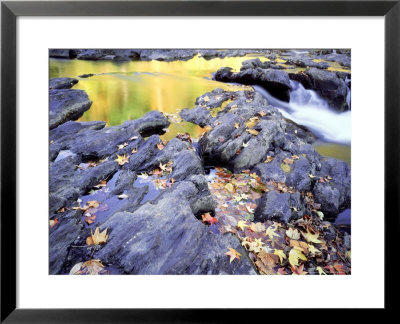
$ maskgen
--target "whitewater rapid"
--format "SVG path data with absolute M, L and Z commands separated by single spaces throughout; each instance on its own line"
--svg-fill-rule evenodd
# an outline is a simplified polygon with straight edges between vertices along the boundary
M 298 82 L 291 80 L 292 89 L 290 93 L 290 101 L 287 103 L 275 98 L 267 91 L 263 88 L 257 85 L 253 86 L 255 90 L 261 94 L 271 105 L 277 107 L 285 118 L 289 119 L 300 125 L 305 126 L 322 140 L 335 143 L 350 145 L 351 141 L 351 111 L 341 112 L 337 112 L 330 108 L 327 102 L 318 95 L 315 91 L 306 89 Z M 350 91 L 347 99 L 350 104 Z

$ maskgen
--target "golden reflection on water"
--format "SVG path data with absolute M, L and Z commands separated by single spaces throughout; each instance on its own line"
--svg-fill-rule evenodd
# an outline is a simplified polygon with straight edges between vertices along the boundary
M 79 78 L 79 83 L 73 88 L 85 90 L 93 103 L 90 109 L 82 116 L 81 121 L 89 121 L 98 120 L 105 121 L 109 126 L 118 125 L 127 120 L 139 118 L 149 111 L 154 110 L 172 114 L 181 109 L 194 107 L 196 98 L 201 95 L 217 88 L 222 88 L 226 90 L 236 90 L 248 87 L 230 85 L 212 80 L 212 76 L 219 68 L 229 66 L 235 71 L 239 71 L 243 61 L 258 57 L 262 61 L 270 61 L 266 58 L 253 53 L 242 57 L 236 57 L 216 58 L 208 60 L 197 56 L 187 61 L 175 61 L 171 62 L 155 61 L 139 61 L 121 62 L 50 59 L 50 78 L 61 77 L 76 77 L 83 74 L 97 74 L 88 78 Z M 336 144 L 318 144 L 314 146 L 321 155 L 333 157 L 351 163 L 350 147 Z M 163 140 L 169 140 L 178 134 L 187 132 L 194 138 L 198 138 L 203 131 L 199 126 L 183 121 L 182 123 L 172 123 L 166 133 L 162 136 Z M 336 63 L 328 62 L 335 71 L 343 68 Z M 274 62 L 285 66 L 286 62 L 278 57 Z M 305 68 L 291 68 L 287 72 L 299 72 Z M 210 111 L 214 115 L 225 106 Z
M 328 156 L 347 162 L 350 166 L 351 164 L 351 147 L 346 145 L 337 144 L 331 143 L 318 143 L 317 141 L 317 143 L 313 145 L 316 151 L 320 154 L 324 156 Z
M 73 88 L 85 90 L 93 103 L 90 109 L 82 116 L 81 121 L 103 120 L 110 126 L 120 124 L 126 120 L 139 118 L 149 111 L 154 110 L 169 113 L 174 113 L 179 109 L 194 107 L 196 98 L 201 95 L 217 88 L 222 88 L 226 90 L 234 90 L 243 89 L 243 86 L 235 86 L 212 80 L 212 74 L 222 67 L 229 66 L 235 71 L 239 71 L 243 61 L 248 60 L 250 56 L 238 57 L 216 58 L 209 60 L 197 56 L 190 60 L 168 62 L 160 61 L 137 61 L 123 62 L 101 61 L 72 60 L 50 59 L 50 78 L 59 77 L 76 77 L 83 74 L 97 74 L 88 78 L 79 78 L 79 83 Z M 202 131 L 199 127 L 189 123 L 184 123 L 177 125 L 171 125 L 168 133 L 163 136 L 170 139 L 175 136 L 177 131 L 188 132 L 196 138 Z M 261 60 L 266 61 L 266 57 Z

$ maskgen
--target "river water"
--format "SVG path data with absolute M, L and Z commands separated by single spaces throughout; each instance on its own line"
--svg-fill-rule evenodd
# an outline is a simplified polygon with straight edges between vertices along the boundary
M 239 70 L 242 62 L 251 58 L 257 57 L 266 62 L 267 58 L 251 54 L 243 57 L 236 57 L 216 58 L 208 60 L 201 57 L 195 57 L 187 61 L 175 61 L 171 62 L 155 61 L 139 61 L 121 62 L 50 59 L 50 78 L 61 77 L 74 77 L 79 79 L 79 83 L 73 88 L 85 90 L 93 103 L 90 109 L 81 117 L 81 121 L 103 120 L 110 126 L 118 125 L 126 120 L 138 118 L 152 110 L 156 110 L 175 115 L 180 109 L 195 107 L 195 98 L 218 87 L 227 90 L 240 90 L 248 87 L 223 83 L 212 80 L 212 74 L 222 67 L 229 66 L 235 71 Z M 261 93 L 269 103 L 279 108 L 285 117 L 308 128 L 320 138 L 314 145 L 320 154 L 337 158 L 351 163 L 350 145 L 351 133 L 351 112 L 337 113 L 330 109 L 324 100 L 318 97 L 314 91 L 306 90 L 298 83 L 292 81 L 291 99 L 289 103 L 279 101 L 262 88 L 255 86 L 255 90 Z M 199 137 L 202 131 L 200 127 L 190 123 L 172 123 L 167 133 L 162 136 L 164 140 L 169 140 L 179 133 L 189 132 L 193 138 Z M 285 61 L 277 57 L 275 63 L 285 67 Z M 88 78 L 77 77 L 83 74 L 95 74 Z M 330 70 L 340 69 L 333 62 Z

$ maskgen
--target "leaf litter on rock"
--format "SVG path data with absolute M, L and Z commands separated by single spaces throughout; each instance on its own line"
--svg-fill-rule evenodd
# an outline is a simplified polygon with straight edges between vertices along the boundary
M 269 220 L 262 222 L 254 222 L 248 219 L 255 216 L 248 212 L 246 205 L 253 211 L 257 206 L 257 199 L 261 198 L 261 193 L 272 190 L 293 193 L 297 191 L 283 183 L 273 181 L 263 184 L 258 176 L 245 170 L 238 174 L 234 174 L 224 168 L 216 168 L 215 174 L 208 176 L 209 188 L 217 205 L 215 212 L 215 218 L 220 229 L 220 233 L 230 232 L 238 236 L 247 252 L 261 274 L 297 275 L 316 274 L 323 274 L 324 269 L 328 269 L 330 274 L 351 274 L 350 260 L 351 251 L 345 249 L 342 236 L 335 228 L 337 234 L 335 240 L 324 240 L 323 228 L 332 226 L 328 222 L 323 222 L 318 213 L 319 206 L 314 201 L 312 193 L 306 192 L 301 193 L 308 207 L 309 214 L 305 214 L 301 219 L 291 221 L 287 224 Z M 297 157 L 292 157 L 294 161 Z

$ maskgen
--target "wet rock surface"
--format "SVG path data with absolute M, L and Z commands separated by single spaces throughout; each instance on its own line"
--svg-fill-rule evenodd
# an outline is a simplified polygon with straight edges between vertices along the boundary
M 200 150 L 202 157 L 206 164 L 216 164 L 226 167 L 236 173 L 245 170 L 256 173 L 264 183 L 273 182 L 286 184 L 292 193 L 312 192 L 316 203 L 321 205 L 321 211 L 328 217 L 334 217 L 339 213 L 350 206 L 350 197 L 351 173 L 350 168 L 345 162 L 331 158 L 325 158 L 318 154 L 311 144 L 312 138 L 302 136 L 302 131 L 296 128 L 296 124 L 286 121 L 277 109 L 269 105 L 257 92 L 247 91 L 240 91 L 229 97 L 230 101 L 224 110 L 220 111 L 215 118 L 201 118 L 202 114 L 199 110 L 210 110 L 206 107 L 200 106 L 196 107 L 197 123 L 202 124 L 209 122 L 210 130 L 203 135 L 199 142 Z M 286 222 L 294 216 L 289 210 L 294 204 L 285 196 L 272 196 L 268 199 L 268 193 L 265 193 L 258 210 L 261 219 L 279 219 Z M 307 209 L 306 202 L 299 196 L 296 201 L 302 202 L 295 210 Z M 222 95 L 218 89 L 213 93 L 204 94 L 209 98 Z M 194 120 L 189 111 L 185 111 L 180 117 Z M 277 212 L 272 206 L 271 200 L 276 202 L 279 207 Z M 296 215 L 301 216 L 301 212 Z
M 218 235 L 210 233 L 207 226 L 196 218 L 201 213 L 212 211 L 214 207 L 214 202 L 208 190 L 202 162 L 189 142 L 175 138 L 168 142 L 162 150 L 156 147 L 163 141 L 155 134 L 146 139 L 142 138 L 141 132 L 155 132 L 169 125 L 167 120 L 160 112 L 152 112 L 137 120 L 129 121 L 117 127 L 106 127 L 102 122 L 79 123 L 70 121 L 50 131 L 50 137 L 53 141 L 50 147 L 55 146 L 59 149 L 53 151 L 54 161 L 50 166 L 50 218 L 59 222 L 51 229 L 50 240 L 50 273 L 55 274 L 68 273 L 72 266 L 82 259 L 93 257 L 102 259 L 106 264 L 111 265 L 121 273 L 154 274 L 255 274 L 254 265 L 245 257 L 241 258 L 240 262 L 230 263 L 228 257 L 224 254 L 230 246 L 245 254 L 239 240 L 232 234 Z M 169 189 L 154 189 L 149 181 L 145 186 L 136 187 L 137 174 L 152 170 L 172 160 L 172 170 L 168 177 L 174 179 L 174 183 Z M 110 237 L 106 245 L 96 247 L 94 252 L 89 246 L 85 248 L 85 238 L 90 236 L 94 226 L 108 229 Z M 87 203 L 92 199 L 98 201 L 100 205 L 94 212 L 97 216 L 96 220 L 91 226 L 84 222 L 86 213 L 91 213 L 93 209 L 78 209 Z M 125 154 L 130 155 L 129 162 L 120 166 L 114 159 Z M 145 200 L 145 196 L 149 194 L 149 187 L 158 192 L 153 199 Z M 97 191 L 96 186 L 106 181 L 106 187 Z M 119 195 L 125 195 L 128 197 L 120 200 Z M 138 151 L 133 154 L 129 151 L 134 149 Z M 98 164 L 88 161 L 94 159 Z
M 92 103 L 92 102 L 88 97 L 85 91 L 81 90 L 67 89 L 51 89 L 49 93 L 49 122 L 50 130 L 70 120 L 75 120 L 81 117 L 85 111 L 89 109 Z
M 245 207 L 240 205 L 247 193 L 243 192 L 235 198 L 245 214 L 250 210 L 261 231 L 244 227 L 241 232 L 254 239 L 267 239 L 272 231 L 278 230 L 275 221 L 289 226 L 319 212 L 328 220 L 333 220 L 338 214 L 351 207 L 351 169 L 345 162 L 321 156 L 311 145 L 316 139 L 310 131 L 285 118 L 257 92 L 250 90 L 232 92 L 216 89 L 197 98 L 195 108 L 181 110 L 180 118 L 205 128 L 198 142 L 179 136 L 165 143 L 160 136 L 171 123 L 165 114 L 153 111 L 136 120 L 129 120 L 118 126 L 108 127 L 103 121 L 75 122 L 92 103 L 84 91 L 71 89 L 76 79 L 63 78 L 50 80 L 50 166 L 49 201 L 50 235 L 50 274 L 68 274 L 77 263 L 87 260 L 99 260 L 116 274 L 254 274 L 271 271 L 259 263 L 264 252 L 273 258 L 273 250 L 258 251 L 255 243 L 237 235 L 238 227 L 219 232 L 201 220 L 204 214 L 214 215 L 219 206 L 210 191 L 206 168 L 211 167 L 224 167 L 249 181 L 257 179 L 257 198 Z M 239 73 L 223 68 L 216 73 L 215 78 L 221 81 L 248 84 L 260 84 L 282 100 L 288 100 L 291 79 L 318 91 L 338 107 L 347 95 L 345 81 L 349 76 L 326 70 L 329 64 L 289 52 L 284 55 L 288 64 L 309 69 L 301 73 L 288 73 L 276 62 L 261 62 L 258 58 L 245 61 Z M 185 60 L 197 55 L 208 58 L 245 55 L 247 50 L 52 50 L 49 55 L 90 60 Z M 347 54 L 315 51 L 314 55 L 328 61 L 339 57 L 345 67 Z M 89 245 L 87 238 L 93 237 L 95 229 L 107 232 L 107 242 Z M 337 232 L 324 224 L 325 238 L 336 239 Z M 241 256 L 232 261 L 225 253 L 234 248 Z M 350 250 L 350 235 L 344 237 L 346 248 Z M 277 54 L 273 51 L 264 51 L 271 60 Z M 274 264 L 280 264 L 276 254 Z
M 54 79 L 50 79 L 49 86 L 50 89 L 69 89 L 73 87 L 74 85 L 78 83 L 78 80 L 74 78 L 52 78 Z
M 267 68 L 265 69 L 258 67 L 254 68 L 250 68 L 242 70 L 236 73 L 231 71 L 231 68 L 222 68 L 217 71 L 214 77 L 216 81 L 228 82 L 232 82 L 244 84 L 249 85 L 260 85 L 271 93 L 279 99 L 288 102 L 290 98 L 289 91 L 291 89 L 289 76 L 286 72 L 279 70 Z

